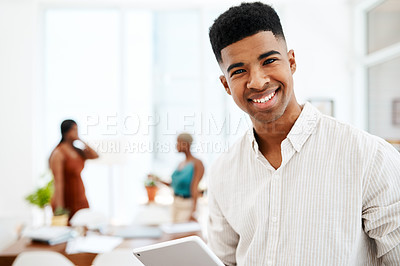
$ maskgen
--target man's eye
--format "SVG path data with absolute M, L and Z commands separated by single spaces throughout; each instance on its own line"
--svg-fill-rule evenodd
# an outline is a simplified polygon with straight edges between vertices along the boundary
M 240 69 L 238 70 L 237 70 L 233 72 L 232 72 L 231 76 L 238 74 L 244 73 L 246 71 L 244 69 Z
M 272 63 L 276 61 L 276 59 L 268 59 L 264 61 L 263 65 L 271 64 Z

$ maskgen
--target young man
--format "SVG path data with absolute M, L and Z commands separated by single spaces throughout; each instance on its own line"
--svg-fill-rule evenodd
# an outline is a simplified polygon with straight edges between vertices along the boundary
M 400 265 L 400 154 L 384 140 L 323 115 L 308 103 L 302 106 L 298 104 L 294 93 L 292 76 L 296 69 L 294 50 L 288 51 L 279 18 L 270 6 L 259 3 L 245 3 L 230 9 L 218 17 L 210 29 L 210 39 L 212 47 L 223 74 L 220 79 L 227 93 L 232 96 L 236 104 L 250 116 L 253 126 L 229 151 L 217 160 L 209 175 L 209 245 L 226 265 L 325 265 Z

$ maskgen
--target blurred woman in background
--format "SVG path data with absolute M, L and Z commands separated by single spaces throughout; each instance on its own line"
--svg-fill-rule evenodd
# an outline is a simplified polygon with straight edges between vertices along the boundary
M 171 183 L 165 182 L 153 175 L 148 176 L 166 185 L 171 186 L 174 192 L 174 200 L 172 208 L 172 221 L 176 223 L 192 221 L 196 221 L 195 215 L 199 193 L 198 188 L 199 183 L 203 176 L 204 172 L 204 167 L 202 161 L 194 157 L 191 153 L 190 149 L 193 139 L 191 135 L 186 133 L 182 133 L 177 138 L 177 143 L 176 145 L 177 151 L 185 154 L 185 160 L 181 162 L 171 176 L 172 181 Z
M 99 157 L 95 151 L 79 138 L 77 123 L 72 120 L 64 120 L 61 125 L 61 133 L 62 137 L 60 142 L 52 152 L 49 159 L 50 168 L 52 171 L 54 178 L 54 186 L 55 188 L 51 203 L 53 211 L 65 209 L 69 212 L 69 218 L 71 218 L 78 210 L 89 207 L 85 192 L 84 184 L 81 178 L 81 173 L 84 167 L 85 160 L 90 159 L 95 159 Z M 74 146 L 78 142 L 82 147 L 80 148 Z

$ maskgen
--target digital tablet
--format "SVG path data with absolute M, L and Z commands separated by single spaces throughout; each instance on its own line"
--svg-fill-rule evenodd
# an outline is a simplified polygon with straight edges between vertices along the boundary
M 134 249 L 133 252 L 136 257 L 146 266 L 221 266 L 225 266 L 218 258 L 200 238 L 196 236 L 190 236 L 182 238 Z

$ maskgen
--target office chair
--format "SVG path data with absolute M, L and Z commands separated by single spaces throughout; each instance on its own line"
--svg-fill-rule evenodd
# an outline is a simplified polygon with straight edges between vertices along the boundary
M 45 266 L 75 266 L 71 261 L 61 254 L 53 251 L 27 251 L 19 254 L 11 266 L 38 266 L 36 265 Z

